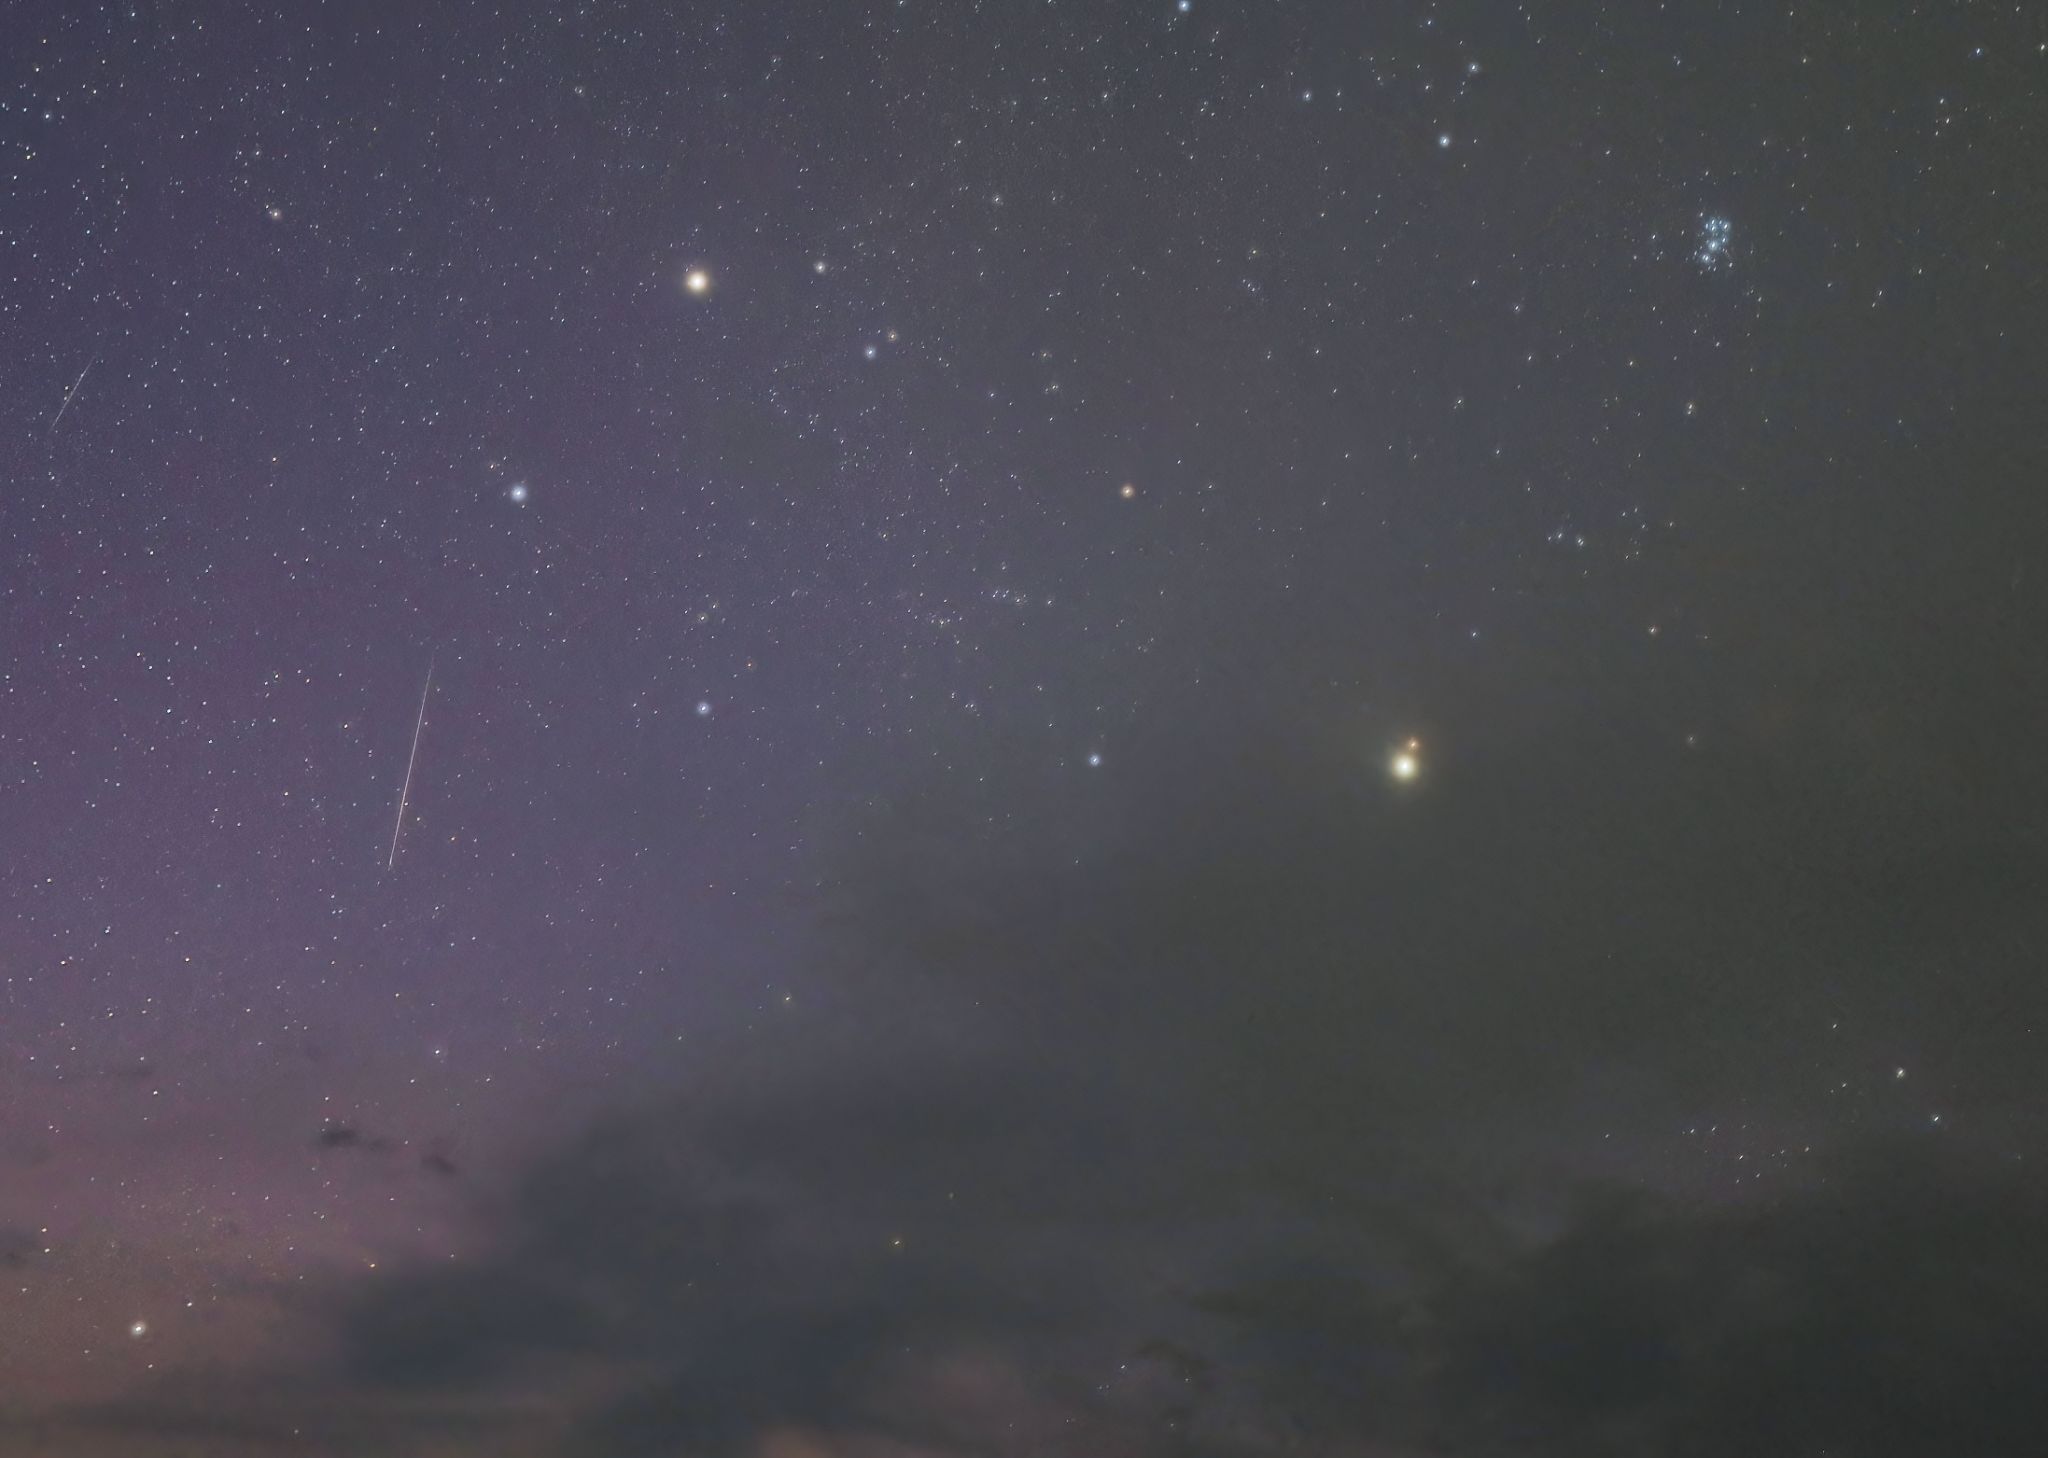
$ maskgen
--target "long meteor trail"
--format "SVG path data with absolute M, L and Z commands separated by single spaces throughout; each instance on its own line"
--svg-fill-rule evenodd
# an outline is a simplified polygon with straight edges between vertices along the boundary
M 403 784 L 387 862 L 387 870 L 393 869 L 403 823 L 424 722 L 424 715 L 431 686 L 433 660 L 430 656 L 430 663 L 420 702 L 408 765 Z
M 78 391 L 86 375 L 97 361 L 96 354 L 89 361 L 65 397 L 46 434 L 46 439 L 53 435 L 66 410 Z

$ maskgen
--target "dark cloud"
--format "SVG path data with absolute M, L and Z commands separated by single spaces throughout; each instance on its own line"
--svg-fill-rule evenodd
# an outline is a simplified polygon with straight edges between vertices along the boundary
M 274 1458 L 286 1455 L 355 1458 L 397 1454 L 418 1458 L 488 1453 L 506 1458 L 524 1458 L 542 1453 L 547 1415 L 508 1402 L 492 1413 L 433 1403 L 383 1404 L 361 1393 L 340 1393 L 291 1381 L 229 1382 L 210 1377 L 180 1382 L 175 1390 L 159 1386 L 133 1398 L 72 1406 L 55 1414 L 32 1416 L 0 1409 L 0 1452 L 11 1458 L 61 1458 L 88 1453 L 96 1458 Z
M 1867 1150 L 1820 1184 L 1763 1206 L 1707 1211 L 1641 1197 L 1604 1200 L 1555 1240 L 1505 1268 L 1457 1279 L 1436 1304 L 1437 1406 L 1460 1451 L 1540 1455 L 1787 1453 L 1894 1455 L 2034 1452 L 2048 1432 L 2048 1398 L 2038 1380 L 2038 1356 L 2048 1341 L 2048 1252 L 2038 1236 L 2048 1218 L 2048 1189 L 2031 1170 L 1912 1149 Z
M 394 1142 L 385 1137 L 368 1135 L 355 1126 L 343 1123 L 328 1123 L 316 1134 L 314 1140 L 315 1147 L 324 1150 L 361 1150 L 372 1153 L 389 1153 L 395 1148 Z
M 376 1386 L 428 1390 L 459 1389 L 512 1370 L 519 1357 L 572 1351 L 588 1345 L 596 1328 L 587 1303 L 554 1283 L 550 1273 L 527 1262 L 511 1269 L 492 1263 L 473 1269 L 414 1272 L 378 1288 L 350 1312 L 344 1327 L 348 1377 Z
M 1428 1255 L 1362 1208 L 1319 1230 L 1293 1212 L 1265 1224 L 1207 1221 L 1208 1252 L 1177 1261 L 1196 1286 L 1178 1293 L 1157 1283 L 1144 1247 L 1185 1241 L 1187 1226 L 1122 1224 L 1095 1193 L 1015 1209 L 985 1184 L 1032 1136 L 985 1106 L 918 1124 L 908 1103 L 822 1088 L 778 1107 L 652 1111 L 609 1121 L 529 1171 L 493 1214 L 505 1244 L 482 1260 L 405 1270 L 337 1292 L 323 1309 L 343 1360 L 284 1402 L 242 1391 L 76 1414 L 69 1452 L 113 1434 L 183 1435 L 204 1452 L 386 1452 L 433 1438 L 450 1454 L 973 1453 L 1008 1451 L 1022 1431 L 1043 1454 L 1242 1455 L 1287 1447 L 1328 1453 L 1608 1454 L 2023 1452 L 2048 1417 L 2032 1368 L 2048 1334 L 2048 1191 L 2023 1164 L 1889 1145 L 1813 1168 L 1807 1183 L 1771 1198 L 1711 1207 L 1613 1187 L 1584 1190 L 1556 1229 L 1533 1241 L 1494 1224 L 1494 1239 Z M 950 1174 L 974 1191 L 951 1228 L 922 1203 Z M 1358 1248 L 1403 1251 L 1405 1281 L 1376 1280 Z M 547 1395 L 549 1418 L 513 1436 L 506 1406 Z
M 1275 1419 L 1327 1438 L 1349 1435 L 1468 1455 L 1705 1455 L 1735 1452 L 1896 1454 L 2033 1452 L 2048 1421 L 2034 1360 L 2048 1334 L 2048 1261 L 2037 1235 L 2048 1215 L 2048 1186 L 2016 1163 L 1887 1143 L 1835 1161 L 1812 1183 L 1770 1201 L 1709 1208 L 1613 1187 L 1584 1191 L 1577 1212 L 1556 1234 L 1493 1259 L 1435 1270 L 1401 1301 L 1340 1278 L 1257 1281 L 1201 1296 L 1197 1304 L 1229 1326 L 1235 1373 Z
M 971 1114 L 919 1134 L 857 1098 L 845 1109 L 758 1111 L 732 1125 L 767 1141 L 740 1159 L 683 1115 L 616 1120 L 530 1172 L 500 1216 L 519 1235 L 493 1258 L 456 1270 L 420 1269 L 351 1293 L 332 1312 L 346 1355 L 342 1388 L 378 1411 L 395 1401 L 488 1403 L 597 1370 L 611 1379 L 574 1403 L 546 1452 L 568 1454 L 893 1451 L 938 1454 L 1000 1451 L 1020 1423 L 1050 1453 L 1247 1454 L 1294 1443 L 1305 1451 L 1484 1455 L 2021 1452 L 2048 1419 L 2032 1368 L 2048 1334 L 2048 1189 L 2024 1166 L 1922 1145 L 1882 1145 L 1813 1167 L 1806 1182 L 1770 1198 L 1710 1206 L 1609 1186 L 1580 1190 L 1570 1214 L 1540 1238 L 1517 1237 L 1495 1219 L 1492 1247 L 1427 1257 L 1364 1215 L 1315 1231 L 1294 1217 L 1261 1226 L 1215 1224 L 1204 1264 L 1216 1283 L 1174 1294 L 1154 1283 L 1138 1232 L 1076 1204 L 1056 1220 L 973 1201 L 957 1229 L 911 1218 L 917 1237 L 895 1247 L 880 1212 L 922 1199 L 936 1170 L 1000 1165 L 1018 1132 Z M 1344 1238 L 1407 1253 L 1403 1282 L 1375 1279 Z M 1079 1281 L 1052 1275 L 1088 1249 L 1118 1252 Z
M 1057 1158 L 1037 1123 L 1042 1116 L 1065 1149 L 1077 1126 L 1073 1104 L 1049 1089 L 1039 1111 L 1001 1076 L 981 1081 L 968 1070 L 922 1068 L 848 1084 L 831 1077 L 737 1096 L 709 1092 L 679 1107 L 614 1117 L 530 1170 L 489 1214 L 502 1243 L 488 1260 L 394 1275 L 343 1300 L 334 1314 L 348 1382 L 371 1391 L 437 1393 L 489 1391 L 589 1364 L 639 1374 L 624 1390 L 584 1411 L 571 1450 L 612 1453 L 728 1451 L 777 1427 L 911 1429 L 920 1414 L 879 1412 L 873 1401 L 900 1369 L 988 1343 L 1020 1343 L 1031 1352 L 1123 1295 L 1092 1283 L 1082 1242 L 1080 1185 L 1098 1186 Z

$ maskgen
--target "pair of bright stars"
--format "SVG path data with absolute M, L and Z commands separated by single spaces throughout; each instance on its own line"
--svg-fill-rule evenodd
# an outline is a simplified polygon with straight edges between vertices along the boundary
M 682 286 L 687 293 L 699 297 L 707 296 L 712 289 L 712 279 L 709 270 L 700 266 L 689 269 L 683 276 Z M 524 505 L 529 498 L 529 487 L 525 481 L 516 481 L 508 487 L 506 494 L 510 501 L 516 505 Z

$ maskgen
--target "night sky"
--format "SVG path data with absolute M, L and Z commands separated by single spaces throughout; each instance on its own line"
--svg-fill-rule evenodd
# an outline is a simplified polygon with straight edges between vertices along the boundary
M 0 1453 L 72 1458 L 816 1458 L 2027 1454 L 2048 1451 L 2048 967 L 2048 450 L 2048 18 L 2030 4 L 1297 3 L 1293 0 L 739 0 L 723 4 L 27 4 L 0 14 Z

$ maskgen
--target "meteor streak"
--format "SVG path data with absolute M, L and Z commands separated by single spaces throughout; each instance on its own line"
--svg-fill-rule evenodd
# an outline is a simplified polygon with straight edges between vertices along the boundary
M 433 660 L 430 655 L 430 663 L 416 721 L 415 732 L 402 789 L 387 862 L 387 870 L 393 868 L 401 832 L 424 722 L 424 715 L 431 684 Z
M 46 439 L 54 435 L 55 430 L 90 369 L 97 361 L 97 354 L 90 359 L 73 385 L 66 395 L 46 434 Z

